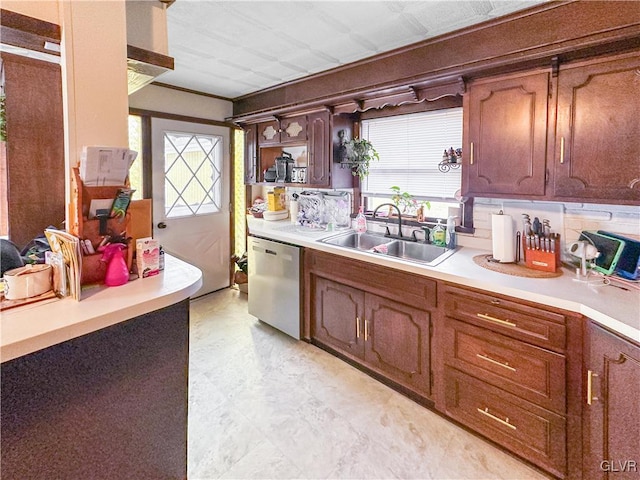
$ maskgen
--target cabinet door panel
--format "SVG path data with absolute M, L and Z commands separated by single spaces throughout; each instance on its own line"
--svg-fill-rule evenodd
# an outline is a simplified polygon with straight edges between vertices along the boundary
M 640 56 L 636 56 L 577 67 L 560 72 L 558 87 L 558 121 L 555 164 L 556 174 L 554 193 L 558 196 L 608 200 L 613 199 L 635 202 L 640 201 L 640 102 Z
M 365 356 L 366 362 L 374 367 L 387 373 L 390 378 L 414 387 L 423 393 L 430 394 L 430 359 L 429 316 L 427 312 L 374 295 L 366 293 L 365 298 L 366 311 L 365 316 L 366 321 L 365 334 Z
M 274 145 L 280 143 L 280 126 L 279 121 L 275 120 L 273 121 L 261 123 L 257 125 L 258 143 L 259 146 Z
M 301 116 L 297 117 L 294 117 L 282 119 L 280 123 L 281 127 L 280 134 L 281 143 L 288 143 L 305 142 L 307 139 L 307 123 L 306 116 Z
M 244 184 L 250 184 L 257 182 L 257 125 L 249 125 L 244 130 L 244 142 L 245 155 L 244 157 L 245 161 Z
M 332 149 L 330 133 L 330 118 L 328 112 L 322 112 L 308 116 L 308 140 L 309 156 L 307 172 L 307 183 L 316 186 L 330 186 L 330 170 L 332 159 Z
M 468 106 L 468 137 L 465 142 L 465 164 L 466 194 L 485 194 L 545 195 L 548 73 L 538 73 L 537 74 L 506 78 L 472 84 L 469 91 Z
M 364 293 L 358 290 L 336 282 L 312 275 L 312 297 L 313 301 L 312 330 L 312 337 L 335 348 L 362 358 L 364 354 L 364 321 L 363 317 L 364 301 Z
M 591 375 L 591 397 L 591 405 L 585 402 L 584 406 L 585 458 L 584 464 L 585 478 L 596 479 L 604 479 L 613 478 L 623 480 L 637 479 L 640 475 L 640 348 L 609 333 L 591 323 L 589 329 L 589 358 L 587 375 Z

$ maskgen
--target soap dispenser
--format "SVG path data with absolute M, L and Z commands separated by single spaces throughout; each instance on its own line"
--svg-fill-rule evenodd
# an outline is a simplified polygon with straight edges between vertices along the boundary
M 356 232 L 359 233 L 365 233 L 367 230 L 367 223 L 366 218 L 363 212 L 363 208 L 364 207 L 360 206 L 359 211 L 356 217 Z
M 439 218 L 437 224 L 431 231 L 430 238 L 432 245 L 443 246 L 443 248 L 446 244 L 446 233 L 445 228 L 442 224 Z
M 446 231 L 445 242 L 447 248 L 452 249 L 456 247 L 455 220 L 456 216 L 449 216 L 447 220 Z

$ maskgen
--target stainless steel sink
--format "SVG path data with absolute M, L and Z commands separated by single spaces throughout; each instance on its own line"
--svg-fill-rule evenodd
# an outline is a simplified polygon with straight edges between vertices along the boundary
M 385 237 L 379 234 L 348 232 L 320 240 L 320 242 L 347 248 L 375 253 L 418 263 L 429 266 L 435 266 L 454 253 L 457 249 L 449 249 L 429 244 L 414 242 L 407 240 L 398 240 Z
M 455 249 L 450 249 L 430 244 L 399 240 L 387 245 L 387 255 L 406 260 L 414 261 L 433 266 L 440 262 L 455 252 Z
M 392 241 L 392 240 L 381 235 L 365 233 L 348 232 L 321 240 L 321 242 L 339 246 L 361 250 L 369 250 L 375 247 Z

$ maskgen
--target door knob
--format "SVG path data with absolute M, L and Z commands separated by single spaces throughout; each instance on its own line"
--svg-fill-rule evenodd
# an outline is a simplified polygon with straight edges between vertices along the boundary
M 163 229 L 167 227 L 166 223 L 164 222 L 159 222 L 157 225 L 157 226 L 159 229 Z

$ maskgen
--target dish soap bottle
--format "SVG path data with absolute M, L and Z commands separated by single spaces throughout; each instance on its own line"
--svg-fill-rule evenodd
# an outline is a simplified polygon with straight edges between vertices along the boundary
M 430 239 L 432 244 L 438 246 L 446 246 L 446 234 L 444 226 L 441 224 L 441 220 L 438 218 L 438 223 L 431 231 Z
M 366 218 L 363 212 L 363 206 L 359 206 L 359 211 L 356 217 L 356 232 L 359 233 L 365 233 L 367 230 L 367 223 Z

